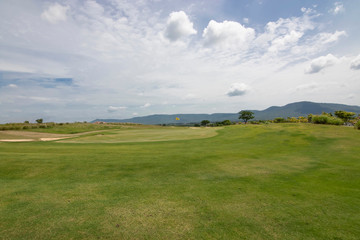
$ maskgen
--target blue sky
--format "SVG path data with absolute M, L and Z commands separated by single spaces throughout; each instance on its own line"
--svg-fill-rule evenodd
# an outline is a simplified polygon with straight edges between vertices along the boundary
M 245 109 L 261 110 L 273 105 L 282 105 L 298 101 L 309 101 L 360 105 L 360 24 L 360 1 L 354 0 L 333 1 L 287 0 L 210 0 L 204 1 L 176 0 L 61 0 L 57 1 L 23 0 L 0 0 L 0 123 L 32 121 L 38 118 L 54 122 L 89 121 L 98 118 L 128 118 L 153 114 L 235 112 Z

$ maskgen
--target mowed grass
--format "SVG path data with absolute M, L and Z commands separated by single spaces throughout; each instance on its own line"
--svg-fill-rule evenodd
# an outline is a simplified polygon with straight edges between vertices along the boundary
M 63 140 L 59 142 L 74 143 L 112 143 L 135 142 L 140 142 L 163 141 L 180 140 L 191 139 L 206 138 L 215 136 L 220 128 L 203 128 L 181 127 L 162 127 L 160 128 L 130 128 L 118 130 L 112 130 L 93 133 L 83 136 L 70 139 Z
M 0 143 L 0 239 L 360 239 L 360 131 L 345 127 L 304 124 L 232 125 L 219 130 L 217 135 L 210 138 L 152 142 L 112 143 L 70 143 L 48 142 Z

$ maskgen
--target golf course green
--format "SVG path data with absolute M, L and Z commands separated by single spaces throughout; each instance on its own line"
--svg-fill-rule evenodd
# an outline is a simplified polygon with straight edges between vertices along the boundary
M 0 132 L 3 139 L 35 139 L 34 141 L 14 142 L 0 142 L 0 239 L 297 239 L 360 239 L 360 132 L 351 127 L 325 125 L 284 123 L 286 124 L 237 125 L 220 128 L 140 127 L 99 130 L 75 135 L 64 131 L 59 139 L 50 130 L 43 136 L 30 137 L 29 130 L 11 137 L 5 131 Z M 54 141 L 39 141 L 49 133 Z

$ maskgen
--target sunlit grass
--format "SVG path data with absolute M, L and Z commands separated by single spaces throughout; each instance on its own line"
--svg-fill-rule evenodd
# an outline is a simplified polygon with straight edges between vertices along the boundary
M 305 124 L 271 124 L 267 125 L 246 125 L 226 127 L 218 131 L 218 135 L 208 138 L 171 141 L 115 143 L 64 143 L 56 142 L 0 143 L 0 239 L 357 239 L 360 234 L 360 148 L 359 131 L 346 127 Z M 116 132 L 103 137 L 120 138 Z

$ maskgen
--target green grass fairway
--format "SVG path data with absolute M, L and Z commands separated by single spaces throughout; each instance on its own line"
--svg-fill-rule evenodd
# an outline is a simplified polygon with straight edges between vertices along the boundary
M 209 132 L 205 129 L 174 128 L 112 129 L 99 133 L 89 133 L 76 138 L 52 142 L 0 142 L 0 239 L 184 239 L 330 239 L 335 240 L 360 239 L 360 131 L 347 127 L 306 124 L 269 124 L 265 125 L 245 125 L 231 126 Z M 68 131 L 56 130 L 67 135 Z
M 206 138 L 214 136 L 217 134 L 217 130 L 222 128 L 206 128 L 172 127 L 164 127 L 162 128 L 157 128 L 139 129 L 137 128 L 131 129 L 113 130 L 94 133 L 71 139 L 62 140 L 61 142 L 76 143 L 111 143 L 134 142 L 142 142 L 161 141 L 182 140 L 191 139 Z

